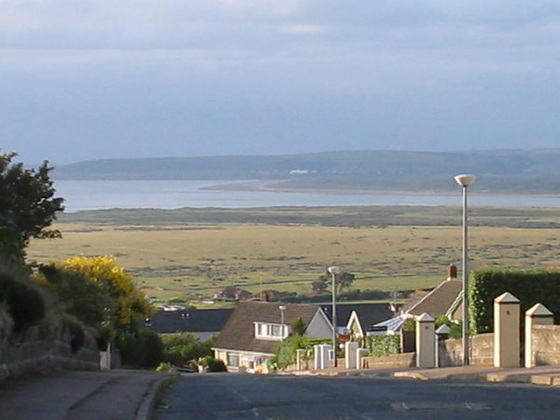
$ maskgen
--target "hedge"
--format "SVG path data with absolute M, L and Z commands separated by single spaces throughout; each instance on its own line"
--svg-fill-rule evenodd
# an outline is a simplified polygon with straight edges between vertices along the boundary
M 502 270 L 488 269 L 471 271 L 468 283 L 470 330 L 473 334 L 493 332 L 493 311 L 494 299 L 505 292 L 509 292 L 520 300 L 522 314 L 537 303 L 541 303 L 553 312 L 555 323 L 560 323 L 560 272 L 537 270 L 530 271 L 516 270 Z
M 374 335 L 367 338 L 367 347 L 369 356 L 374 357 L 381 357 L 393 354 L 397 354 L 401 353 L 400 335 Z

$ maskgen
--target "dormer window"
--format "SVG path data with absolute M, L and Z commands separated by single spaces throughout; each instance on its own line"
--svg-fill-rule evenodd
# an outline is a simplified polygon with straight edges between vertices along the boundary
M 288 325 L 283 324 L 269 323 L 255 322 L 255 337 L 259 339 L 268 340 L 282 340 L 289 336 L 289 330 Z

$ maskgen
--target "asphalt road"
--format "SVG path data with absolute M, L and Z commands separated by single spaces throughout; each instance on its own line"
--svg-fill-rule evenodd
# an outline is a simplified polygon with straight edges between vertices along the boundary
M 462 419 L 560 419 L 560 389 L 533 385 L 428 381 L 418 381 L 407 379 L 384 379 L 369 377 L 318 377 L 262 376 L 234 374 L 183 375 L 168 393 L 153 415 L 155 420 L 212 419 L 273 419 L 277 420 L 300 419 L 428 419 L 432 420 L 445 419 L 457 420 Z

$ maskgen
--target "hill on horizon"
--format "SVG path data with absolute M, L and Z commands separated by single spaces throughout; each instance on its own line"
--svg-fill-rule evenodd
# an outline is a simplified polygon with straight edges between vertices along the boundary
M 290 155 L 189 157 L 111 159 L 85 161 L 56 167 L 52 176 L 57 180 L 200 180 L 231 181 L 274 180 L 276 188 L 325 190 L 330 189 L 404 191 L 449 191 L 457 188 L 450 179 L 458 173 L 472 173 L 485 182 L 477 190 L 495 193 L 506 192 L 542 193 L 560 194 L 560 149 L 534 149 L 530 150 L 494 150 L 459 152 L 369 151 L 348 151 L 313 153 Z

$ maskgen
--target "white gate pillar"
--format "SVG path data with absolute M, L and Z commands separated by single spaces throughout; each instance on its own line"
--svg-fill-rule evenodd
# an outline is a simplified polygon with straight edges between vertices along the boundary
M 544 305 L 538 303 L 525 312 L 525 366 L 527 368 L 536 366 L 536 363 L 534 355 L 533 340 L 533 325 L 554 325 L 553 313 L 547 309 Z
M 498 297 L 494 301 L 494 367 L 520 367 L 520 301 L 510 293 L 506 292 Z
M 358 367 L 357 364 L 357 354 L 358 344 L 359 343 L 350 341 L 345 343 L 345 367 L 348 369 L 355 369 Z
M 434 318 L 427 313 L 425 313 L 416 318 L 416 366 L 422 368 L 433 368 L 436 366 L 435 361 L 435 339 Z

